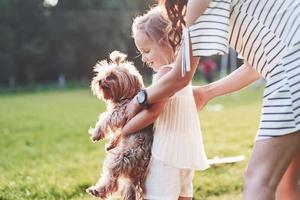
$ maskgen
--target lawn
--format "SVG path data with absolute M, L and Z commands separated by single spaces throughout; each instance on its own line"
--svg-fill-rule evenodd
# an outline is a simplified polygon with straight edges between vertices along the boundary
M 104 104 L 93 97 L 88 89 L 71 89 L 73 90 L 52 91 L 17 94 L 0 95 L 0 200 L 45 199 L 93 199 L 85 193 L 85 189 L 90 185 L 95 183 L 101 172 L 101 166 L 104 156 L 104 142 L 95 144 L 90 141 L 87 132 L 88 128 L 95 123 L 98 113 L 105 109 Z M 262 89 L 254 90 L 249 88 L 225 97 L 220 97 L 209 104 L 199 113 L 206 150 L 209 158 L 216 156 L 222 157 L 242 154 L 246 156 L 246 161 L 234 164 L 221 165 L 202 172 L 197 172 L 194 181 L 194 195 L 196 200 L 232 200 L 241 199 L 243 173 L 250 155 L 259 120 Z

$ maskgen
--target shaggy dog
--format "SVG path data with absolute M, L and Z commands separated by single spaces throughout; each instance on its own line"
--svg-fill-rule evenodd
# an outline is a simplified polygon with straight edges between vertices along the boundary
M 130 200 L 141 199 L 144 191 L 144 183 L 147 173 L 147 169 L 151 155 L 151 149 L 153 138 L 153 125 L 139 131 L 124 138 L 112 149 L 107 151 L 107 155 L 103 167 L 103 172 L 101 177 L 95 186 L 91 186 L 86 191 L 92 195 L 101 199 L 105 199 L 116 194 L 121 195 L 123 199 Z M 101 100 L 105 101 L 107 105 L 107 111 L 101 114 L 97 123 L 94 129 L 90 129 L 91 138 L 94 142 L 106 138 L 110 135 L 110 149 L 112 145 L 117 140 L 120 130 L 126 123 L 127 119 L 125 111 L 127 105 L 130 101 L 143 87 L 143 82 L 141 76 L 132 63 L 125 61 L 126 55 L 120 53 L 116 51 L 110 54 L 111 63 L 104 60 L 96 64 L 94 68 L 96 74 L 92 81 L 91 86 L 92 92 Z

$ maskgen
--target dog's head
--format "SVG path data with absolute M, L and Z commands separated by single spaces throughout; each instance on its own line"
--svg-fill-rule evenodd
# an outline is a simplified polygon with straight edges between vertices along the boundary
M 131 62 L 125 61 L 126 55 L 121 53 L 117 51 L 115 51 L 110 54 L 111 61 L 103 60 L 99 62 L 95 65 L 94 70 L 96 73 L 91 83 L 91 89 L 94 95 L 95 95 L 100 99 L 106 101 L 110 101 L 114 103 L 120 102 L 126 99 L 132 99 L 143 86 L 142 77 Z

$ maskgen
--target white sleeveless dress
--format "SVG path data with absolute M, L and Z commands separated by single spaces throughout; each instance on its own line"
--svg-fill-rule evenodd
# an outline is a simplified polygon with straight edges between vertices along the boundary
M 166 164 L 178 168 L 185 169 L 204 170 L 208 168 L 209 166 L 202 139 L 199 118 L 195 102 L 193 96 L 192 87 L 190 83 L 189 85 L 176 93 L 168 100 L 162 112 L 154 124 L 154 137 L 152 149 L 152 156 Z M 155 74 L 154 76 L 154 82 L 155 80 Z
M 266 85 L 264 93 L 264 97 L 259 130 L 257 134 L 257 140 L 284 135 L 300 130 L 300 0 L 212 0 L 209 6 L 204 13 L 189 29 L 194 56 L 207 56 L 215 54 L 223 54 L 228 52 L 229 45 L 233 48 L 266 80 Z

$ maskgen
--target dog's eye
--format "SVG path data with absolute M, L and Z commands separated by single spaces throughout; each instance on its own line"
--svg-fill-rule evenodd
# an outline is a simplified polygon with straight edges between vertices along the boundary
M 115 80 L 117 77 L 113 74 L 111 74 L 105 79 L 110 80 Z

